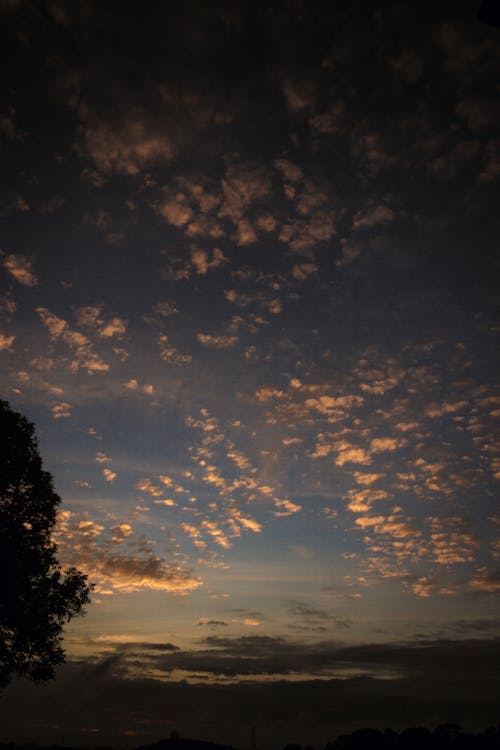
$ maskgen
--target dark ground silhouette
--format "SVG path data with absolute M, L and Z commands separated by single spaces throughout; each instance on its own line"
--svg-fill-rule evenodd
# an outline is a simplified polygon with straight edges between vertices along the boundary
M 364 728 L 339 736 L 334 740 L 326 744 L 323 750 L 493 750 L 500 748 L 500 724 L 494 727 L 489 727 L 477 733 L 464 732 L 457 724 L 438 725 L 434 730 L 423 727 L 413 727 L 397 732 L 389 728 L 382 731 L 369 728 Z M 148 745 L 139 746 L 136 750 L 235 750 L 231 746 L 200 740 L 180 737 L 174 731 L 171 737 Z M 42 747 L 32 743 L 26 744 L 0 743 L 0 750 L 32 750 L 36 748 L 43 750 L 84 750 L 73 747 L 65 747 L 57 745 Z M 313 746 L 288 743 L 282 750 L 316 750 Z M 97 750 L 113 750 L 112 748 L 102 747 Z

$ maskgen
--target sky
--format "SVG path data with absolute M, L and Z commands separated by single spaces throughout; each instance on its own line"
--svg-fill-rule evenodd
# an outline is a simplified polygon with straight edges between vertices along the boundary
M 455 721 L 474 729 L 499 721 L 497 661 L 500 655 L 499 358 L 500 30 L 476 19 L 479 3 L 387 1 L 155 2 L 0 0 L 3 94 L 1 102 L 0 385 L 2 397 L 36 424 L 41 454 L 62 499 L 55 536 L 60 562 L 83 570 L 96 586 L 86 615 L 66 627 L 67 662 L 43 688 L 18 680 L 0 698 L 1 739 L 134 748 L 172 732 L 248 748 L 253 725 L 259 749 L 277 748 L 291 741 L 318 745 L 361 726 L 399 727 Z

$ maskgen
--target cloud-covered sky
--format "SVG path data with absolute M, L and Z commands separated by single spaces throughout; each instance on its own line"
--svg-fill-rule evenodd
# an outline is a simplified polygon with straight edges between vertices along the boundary
M 40 705 L 21 739 L 123 745 L 158 739 L 172 729 L 244 746 L 255 723 L 263 747 L 292 740 L 321 743 L 354 726 L 463 721 L 493 723 L 494 677 L 487 654 L 498 648 L 500 571 L 498 330 L 500 141 L 499 30 L 476 20 L 476 3 L 355 2 L 159 3 L 3 0 L 0 4 L 5 87 L 0 110 L 0 146 L 2 155 L 0 342 L 2 396 L 37 425 L 41 453 L 63 500 L 56 533 L 60 559 L 85 571 L 97 586 L 86 617 L 68 626 L 66 644 L 69 662 L 52 684 L 35 692 Z M 2 700 L 12 718 L 32 688 L 19 682 Z M 197 724 L 191 714 L 201 701 L 204 707 Z M 8 722 L 1 739 L 16 739 Z

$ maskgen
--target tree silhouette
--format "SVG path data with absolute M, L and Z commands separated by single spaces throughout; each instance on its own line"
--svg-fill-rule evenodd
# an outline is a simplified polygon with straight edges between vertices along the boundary
M 0 687 L 5 687 L 15 675 L 23 675 L 38 683 L 53 677 L 55 666 L 63 662 L 62 633 L 64 624 L 77 615 L 82 614 L 92 586 L 87 583 L 86 576 L 75 568 L 63 571 L 56 558 L 57 547 L 51 539 L 51 533 L 56 521 L 56 509 L 61 500 L 54 490 L 51 473 L 43 470 L 33 425 L 25 417 L 11 409 L 6 401 L 0 401 Z

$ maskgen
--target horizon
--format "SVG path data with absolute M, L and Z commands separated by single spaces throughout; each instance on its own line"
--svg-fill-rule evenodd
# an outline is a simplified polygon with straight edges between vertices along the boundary
M 476 747 L 475 741 L 481 738 L 485 741 L 489 740 L 492 748 L 495 739 L 500 735 L 500 725 L 486 727 L 476 733 L 464 731 L 462 727 L 455 724 L 443 724 L 431 729 L 427 727 L 407 727 L 399 732 L 387 727 L 383 730 L 375 730 L 369 727 L 357 728 L 351 733 L 339 735 L 326 743 L 325 750 L 329 749 L 349 737 L 358 741 L 355 747 L 365 748 L 369 746 L 369 740 L 373 741 L 374 737 L 388 741 L 390 747 L 394 747 L 394 741 L 398 743 L 398 747 L 414 747 L 414 743 L 417 733 L 420 741 L 423 739 L 422 732 L 426 734 L 426 738 L 437 742 L 441 739 L 441 745 L 449 747 L 458 741 L 461 747 Z M 141 750 L 146 748 L 177 747 L 184 745 L 209 748 L 223 748 L 227 750 L 258 750 L 256 726 L 250 729 L 250 744 L 237 748 L 212 741 L 181 737 L 177 731 L 173 730 L 170 737 L 161 739 L 147 745 L 139 746 L 135 750 Z M 299 750 L 302 746 L 307 750 L 316 750 L 310 745 L 303 746 L 289 741 L 282 750 Z M 34 742 L 24 745 L 17 743 L 10 743 L 5 746 L 24 747 L 47 747 Z M 50 747 L 66 747 L 63 742 Z M 121 750 L 123 749 L 114 747 L 109 750 Z M 73 744 L 67 747 L 75 747 Z

